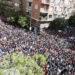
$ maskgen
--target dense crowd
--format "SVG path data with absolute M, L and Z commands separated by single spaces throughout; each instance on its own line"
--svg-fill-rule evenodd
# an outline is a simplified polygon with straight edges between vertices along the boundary
M 9 50 L 19 51 L 23 51 L 25 55 L 27 55 L 31 56 L 35 54 L 35 53 L 39 53 L 45 55 L 46 52 L 49 52 L 50 53 L 49 57 L 47 61 L 48 61 L 47 65 L 45 67 L 45 71 L 46 75 L 51 75 L 52 72 L 52 75 L 59 75 L 59 73 L 63 72 L 64 69 L 66 73 L 68 70 L 70 73 L 66 75 L 71 75 L 71 71 L 72 72 L 74 68 L 72 64 L 73 63 L 68 61 L 72 60 L 72 56 L 71 51 L 69 47 L 71 45 L 67 40 L 67 39 L 62 38 L 64 37 L 60 38 L 59 35 L 57 35 L 47 34 L 45 31 L 40 33 L 40 35 L 36 35 L 35 33 L 31 31 L 27 31 L 26 29 L 18 28 L 15 27 L 11 25 L 6 24 L 0 20 L 0 57 L 7 54 L 7 52 L 11 51 Z M 63 74 L 64 73 L 60 74 L 63 75 Z

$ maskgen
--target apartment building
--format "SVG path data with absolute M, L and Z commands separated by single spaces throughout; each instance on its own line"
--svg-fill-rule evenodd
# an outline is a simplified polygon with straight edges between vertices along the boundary
M 75 7 L 74 2 L 75 4 L 74 0 L 22 0 L 26 2 L 25 3 L 23 7 L 24 9 L 25 14 L 26 14 L 36 21 L 38 21 L 41 28 L 48 27 L 50 22 L 51 21 L 55 19 L 56 18 L 61 17 L 67 19 L 71 16 L 73 11 L 75 10 Z

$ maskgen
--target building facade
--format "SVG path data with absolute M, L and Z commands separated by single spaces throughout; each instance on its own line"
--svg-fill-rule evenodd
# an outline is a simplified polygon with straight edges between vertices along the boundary
M 70 19 L 68 18 L 73 14 L 71 13 L 75 11 L 75 0 L 23 0 L 25 1 L 25 5 L 24 3 L 25 6 L 23 6 L 25 14 L 26 14 L 31 17 L 33 17 L 31 18 L 37 21 L 39 21 L 40 25 L 41 28 L 48 27 L 50 22 L 50 21 L 54 20 L 54 19 L 59 17 L 60 18 Z
M 4 3 L 6 3 L 10 6 L 11 6 L 16 10 L 23 10 L 24 14 L 32 19 L 32 23 L 35 25 L 39 24 L 37 25 L 41 27 L 40 28 L 48 27 L 50 23 L 50 21 L 55 20 L 53 19 L 60 17 L 58 18 L 62 18 L 69 19 L 69 18 L 72 14 L 73 13 L 75 12 L 75 0 L 10 0 L 12 1 L 8 0 L 6 0 L 8 1 Z

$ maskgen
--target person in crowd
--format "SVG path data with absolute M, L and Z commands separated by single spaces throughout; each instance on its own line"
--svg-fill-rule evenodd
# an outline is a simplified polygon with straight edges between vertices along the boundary
M 50 75 L 52 73 L 53 73 L 52 75 L 55 75 L 61 73 L 61 75 L 63 75 L 67 70 L 66 68 L 67 64 L 69 64 L 70 63 L 71 67 L 73 67 L 72 64 L 69 62 L 68 62 L 69 58 L 72 58 L 67 56 L 70 55 L 71 55 L 71 51 L 69 50 L 68 52 L 67 48 L 68 50 L 70 43 L 66 40 L 68 39 L 61 38 L 57 35 L 49 34 L 44 31 L 43 33 L 38 36 L 37 34 L 34 34 L 34 32 L 28 31 L 25 29 L 20 28 L 16 28 L 13 26 L 6 24 L 3 23 L 5 22 L 0 21 L 0 53 L 5 55 L 6 54 L 11 50 L 14 50 L 14 52 L 17 51 L 23 51 L 24 53 L 25 54 L 31 56 L 37 53 L 40 54 L 38 53 L 45 55 L 45 53 L 49 52 L 50 55 L 52 55 L 48 57 L 48 63 L 45 69 L 46 75 Z M 68 70 L 70 69 L 71 71 L 70 67 L 70 65 L 68 69 Z M 49 31 L 50 33 L 52 32 L 50 31 Z M 0 59 L 1 62 L 1 58 Z M 1 54 L 0 56 L 1 57 Z

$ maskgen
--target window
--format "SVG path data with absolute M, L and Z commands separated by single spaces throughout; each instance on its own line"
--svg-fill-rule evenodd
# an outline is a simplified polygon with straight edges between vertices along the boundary
M 33 8 L 38 9 L 38 4 L 35 4 L 35 7 Z
M 29 3 L 29 5 L 30 7 L 32 3 Z
M 69 3 L 69 0 L 65 0 L 65 5 L 66 7 Z
M 54 18 L 57 18 L 57 14 L 54 14 Z
M 66 14 L 62 13 L 62 17 L 65 17 L 65 15 Z
M 53 9 L 53 7 L 50 7 L 49 11 L 52 11 Z
M 33 17 L 36 18 L 37 14 L 38 13 L 34 13 Z
M 61 9 L 58 5 L 56 8 L 56 11 L 61 11 Z
M 59 8 L 59 12 L 60 11 L 63 9 Z
M 64 2 L 64 0 L 62 0 L 61 3 L 62 5 Z
M 49 3 L 49 0 L 45 1 L 48 3 Z
M 59 14 L 58 17 L 61 17 Z
M 47 10 L 47 6 L 44 6 L 44 9 Z
M 49 18 L 52 18 L 52 15 L 49 15 Z
M 60 0 L 56 0 L 56 5 L 59 5 L 60 4 Z
M 56 0 L 51 0 L 51 2 L 54 2 Z

